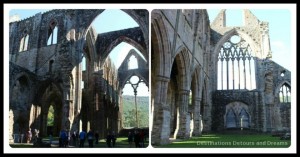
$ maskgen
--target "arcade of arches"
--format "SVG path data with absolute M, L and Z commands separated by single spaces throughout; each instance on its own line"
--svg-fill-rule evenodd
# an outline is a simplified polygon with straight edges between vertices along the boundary
M 60 130 L 65 129 L 72 131 L 90 130 L 98 131 L 101 138 L 105 137 L 108 131 L 113 131 L 118 132 L 122 127 L 122 89 L 127 81 L 132 76 L 139 76 L 148 87 L 149 85 L 148 51 L 149 29 L 149 14 L 147 10 L 121 10 L 130 16 L 140 26 L 131 28 L 99 34 L 95 30 L 91 25 L 94 19 L 104 11 L 96 9 L 76 9 L 74 10 L 51 10 L 42 14 L 40 13 L 23 20 L 10 23 L 9 28 L 10 45 L 9 50 L 10 63 L 9 84 L 10 93 L 9 116 L 10 125 L 9 129 L 10 137 L 10 141 L 13 141 L 13 135 L 26 132 L 29 128 L 34 129 L 39 129 L 39 136 L 48 136 L 49 131 L 53 132 L 54 136 L 58 136 Z M 123 42 L 128 43 L 137 49 L 143 55 L 144 59 L 141 58 L 133 48 L 118 69 L 116 69 L 108 54 L 118 45 Z M 50 131 L 47 127 L 47 117 L 50 106 L 53 107 L 54 113 L 53 126 Z M 131 70 L 128 66 L 128 61 L 131 56 L 135 56 L 139 67 Z M 83 57 L 85 60 L 85 66 L 83 63 Z
M 245 130 L 257 132 L 265 132 L 289 130 L 291 126 L 290 114 L 291 72 L 272 61 L 272 54 L 270 46 L 268 22 L 261 21 L 248 10 L 244 10 L 244 26 L 226 27 L 226 10 L 222 10 L 210 25 L 207 10 L 153 10 L 151 14 L 151 110 L 152 121 L 151 140 L 153 145 L 169 144 L 171 138 L 180 138 L 185 139 L 195 136 L 200 136 L 204 132 L 221 132 L 235 130 Z
M 10 140 L 13 140 L 13 134 L 24 132 L 29 128 L 38 128 L 42 136 L 47 136 L 47 119 L 48 111 L 51 105 L 54 111 L 54 121 L 53 132 L 56 136 L 60 129 L 68 129 L 72 131 L 86 129 L 98 130 L 101 138 L 109 131 L 119 131 L 122 127 L 122 89 L 132 76 L 138 76 L 151 90 L 151 118 L 150 122 L 151 140 L 153 145 L 169 144 L 171 138 L 180 138 L 184 139 L 200 135 L 205 132 L 221 132 L 241 129 L 258 132 L 267 132 L 289 130 L 291 121 L 291 72 L 273 61 L 269 37 L 269 29 L 268 22 L 261 21 L 248 10 L 244 10 L 244 26 L 226 27 L 226 10 L 221 10 L 211 25 L 206 10 L 152 10 L 151 17 L 151 58 L 149 58 L 149 14 L 147 10 L 122 10 L 134 19 L 140 27 L 132 28 L 99 34 L 90 26 L 93 20 L 105 10 L 53 10 L 16 22 L 9 23 L 9 58 L 10 62 L 9 85 L 9 125 Z M 111 50 L 122 42 L 126 42 L 139 50 L 145 59 L 144 61 L 134 50 L 130 51 L 120 67 L 116 69 L 108 57 Z M 138 69 L 129 66 L 128 61 L 133 56 L 137 59 Z M 148 62 L 151 62 L 151 86 L 149 86 L 149 73 Z M 82 60 L 85 56 L 87 69 L 83 69 Z M 80 86 L 83 80 L 85 86 Z

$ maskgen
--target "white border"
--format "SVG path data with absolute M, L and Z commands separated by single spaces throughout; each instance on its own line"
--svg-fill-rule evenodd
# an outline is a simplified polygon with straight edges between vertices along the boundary
M 37 149 L 23 148 L 12 148 L 8 145 L 9 141 L 8 131 L 9 121 L 8 119 L 9 115 L 7 111 L 9 111 L 9 44 L 9 11 L 12 9 L 147 9 L 149 12 L 149 38 L 151 38 L 151 11 L 154 9 L 220 9 L 224 8 L 229 9 L 241 9 L 245 8 L 250 9 L 289 9 L 291 14 L 291 32 L 292 68 L 291 70 L 292 76 L 291 84 L 296 88 L 296 4 L 100 4 L 96 3 L 97 4 L 25 4 L 4 4 L 4 47 L 4 111 L 3 128 L 4 138 L 3 143 L 4 153 L 296 153 L 296 105 L 296 89 L 293 88 L 293 92 L 291 94 L 292 98 L 291 115 L 292 136 L 291 145 L 289 148 L 216 148 L 154 148 L 151 146 L 143 149 L 123 148 L 116 148 L 112 149 L 102 148 L 96 148 L 92 149 L 86 148 L 69 148 L 65 149 L 61 148 L 41 148 Z M 151 39 L 149 39 L 149 50 L 151 47 Z M 148 54 L 151 58 L 151 49 Z M 149 104 L 152 102 L 150 102 L 151 96 L 149 98 Z M 148 93 L 152 93 L 150 89 Z M 151 84 L 151 76 L 150 78 L 150 82 Z M 151 88 L 151 85 L 148 87 Z

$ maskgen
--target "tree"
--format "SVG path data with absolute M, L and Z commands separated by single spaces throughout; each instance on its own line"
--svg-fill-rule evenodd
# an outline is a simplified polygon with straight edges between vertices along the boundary
M 53 126 L 54 124 L 54 109 L 52 105 L 49 107 L 47 119 L 47 126 Z

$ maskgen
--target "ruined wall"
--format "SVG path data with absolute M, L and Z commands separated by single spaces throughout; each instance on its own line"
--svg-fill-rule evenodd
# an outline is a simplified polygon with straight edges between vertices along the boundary
M 214 117 L 212 125 L 212 130 L 217 131 L 223 132 L 226 128 L 225 120 L 223 119 L 226 119 L 226 105 L 227 105 L 233 102 L 242 102 L 248 106 L 248 111 L 247 111 L 250 116 L 250 128 L 247 129 L 249 129 L 257 131 L 263 131 L 262 129 L 264 125 L 264 111 L 265 109 L 263 103 L 263 97 L 261 92 L 257 91 L 253 91 L 241 90 L 242 91 L 234 90 L 221 90 L 223 91 L 218 90 L 220 91 L 215 91 L 212 98 L 213 102 L 212 116 Z M 239 129 L 242 127 L 239 125 L 234 129 Z M 240 119 L 237 119 L 237 124 L 238 123 Z M 238 114 L 241 111 L 237 111 Z
M 105 36 L 114 40 L 104 40 L 101 35 L 99 36 L 90 25 L 96 17 L 104 11 L 103 9 L 67 9 L 65 10 L 52 10 L 23 20 L 10 23 L 9 30 L 10 45 L 9 49 L 10 65 L 10 109 L 13 110 L 10 121 L 16 122 L 16 118 L 20 117 L 14 112 L 19 111 L 21 112 L 26 111 L 26 115 L 20 118 L 29 117 L 24 119 L 28 125 L 24 132 L 30 127 L 34 127 L 41 131 L 40 136 L 46 136 L 50 132 L 47 129 L 47 115 L 49 106 L 54 104 L 55 115 L 55 120 L 53 130 L 56 136 L 61 129 L 66 129 L 72 131 L 77 131 L 91 129 L 101 131 L 100 137 L 104 137 L 107 131 L 118 131 L 118 118 L 119 92 L 118 76 L 116 72 L 108 78 L 104 78 L 103 73 L 103 65 L 106 58 L 110 51 L 117 45 L 115 39 L 121 39 L 120 42 L 127 40 L 122 37 L 128 36 L 131 37 L 130 44 L 139 43 L 139 47 L 146 55 L 148 50 L 148 10 L 122 10 L 134 19 L 141 26 L 129 32 L 125 30 L 115 31 Z M 30 75 L 35 79 L 28 79 L 30 90 L 26 93 L 30 96 L 18 96 L 12 92 L 14 87 L 15 81 L 23 73 Z M 82 58 L 83 54 L 87 59 L 87 69 L 84 73 L 82 70 Z M 48 40 L 54 32 L 57 27 L 57 40 L 49 44 Z M 28 108 L 21 107 L 15 100 L 25 101 L 29 103 Z M 11 135 L 17 133 L 18 126 L 9 129 Z M 84 89 L 82 89 L 81 84 L 82 79 L 85 83 Z M 102 45 L 96 44 L 96 41 L 100 42 L 100 37 L 102 41 Z M 108 120 L 104 118 L 109 118 L 109 124 L 105 124 Z
M 240 101 L 245 103 L 251 109 L 256 112 L 249 112 L 251 119 L 250 129 L 263 132 L 270 131 L 275 131 L 282 130 L 282 121 L 286 127 L 287 126 L 290 113 L 289 109 L 290 105 L 284 105 L 279 102 L 278 93 L 279 88 L 285 83 L 290 85 L 290 72 L 273 62 L 269 36 L 269 29 L 268 22 L 261 21 L 248 10 L 243 10 L 244 14 L 244 25 L 231 27 L 226 26 L 226 18 L 231 18 L 226 16 L 226 10 L 221 10 L 211 25 L 212 33 L 212 56 L 213 58 L 211 64 L 211 82 L 213 105 L 212 114 L 215 115 L 211 118 L 213 122 L 212 129 L 216 131 L 226 130 L 225 119 L 219 117 L 224 117 L 226 113 L 223 105 L 229 104 L 231 102 Z M 255 76 L 256 86 L 251 90 L 217 90 L 218 72 L 218 57 L 220 50 L 225 42 L 227 42 L 233 35 L 237 35 L 243 39 L 251 47 L 255 68 L 250 70 L 255 72 Z M 286 73 L 283 78 L 280 76 L 282 72 Z M 252 100 L 247 98 L 247 97 L 252 95 Z M 281 117 L 285 117 L 283 121 Z
M 169 138 L 188 138 L 192 135 L 198 136 L 201 134 L 200 105 L 202 100 L 210 100 L 202 97 L 208 95 L 201 92 L 209 82 L 209 70 L 208 70 L 210 46 L 210 33 L 208 16 L 206 10 L 177 10 L 170 9 L 166 10 L 152 10 L 152 31 L 151 40 L 152 44 L 151 55 L 151 62 L 152 67 L 151 71 L 152 91 L 152 111 L 153 117 L 152 140 L 152 144 L 157 145 L 169 143 Z M 189 111 L 189 95 L 191 88 L 193 92 L 193 106 Z M 209 101 L 205 101 L 206 106 L 201 108 L 207 110 L 211 105 Z M 210 129 L 210 121 L 205 121 L 205 129 Z M 210 119 L 210 112 L 203 117 Z M 194 123 L 194 127 L 191 131 L 191 123 Z M 209 90 L 204 90 L 205 93 Z

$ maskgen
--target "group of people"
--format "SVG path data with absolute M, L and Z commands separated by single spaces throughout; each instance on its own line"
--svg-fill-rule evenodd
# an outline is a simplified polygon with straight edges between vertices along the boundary
M 106 141 L 107 147 L 112 148 L 110 147 L 115 147 L 116 141 L 117 140 L 114 130 L 111 134 L 109 131 L 106 137 Z
M 30 127 L 29 129 L 26 133 L 27 144 L 28 143 L 30 143 L 36 141 L 39 136 L 39 130 L 35 129 L 32 131 Z
M 143 148 L 145 147 L 144 142 L 145 144 L 145 135 L 144 130 L 138 131 L 139 130 L 135 130 L 134 133 L 134 134 L 130 132 L 129 131 L 128 137 L 129 147 L 132 148 L 133 146 L 133 142 L 135 143 L 135 147 L 138 148 Z
M 87 139 L 88 143 L 88 144 L 90 148 L 94 148 L 94 144 L 98 144 L 99 142 L 99 134 L 98 132 L 94 133 L 91 129 L 88 133 L 84 130 L 83 129 L 80 133 L 77 131 L 75 131 L 71 134 L 69 130 L 66 130 L 62 129 L 59 134 L 59 147 L 69 147 L 70 145 L 76 147 L 80 147 L 80 148 L 84 147 L 84 144 Z M 146 137 L 144 130 L 136 130 L 133 132 L 129 132 L 128 135 L 129 148 L 135 147 L 132 145 L 134 144 L 136 148 L 144 148 L 145 146 Z M 108 133 L 105 140 L 106 140 L 107 147 L 112 148 L 116 146 L 116 143 L 117 137 L 114 131 L 110 132 L 108 132 Z M 27 134 L 27 143 L 28 143 L 34 139 L 32 138 L 38 138 L 38 133 L 40 132 L 36 129 L 32 132 L 30 128 Z M 49 135 L 50 144 L 52 143 L 53 135 L 52 130 Z
M 98 144 L 99 139 L 99 135 L 98 132 L 95 133 L 91 130 L 87 133 L 83 130 L 79 133 L 76 131 L 73 132 L 71 136 L 69 131 L 61 130 L 59 136 L 59 147 L 67 147 L 70 145 L 70 141 L 72 141 L 71 145 L 77 147 L 78 143 L 78 138 L 79 140 L 79 147 L 84 147 L 85 140 L 87 139 L 88 143 L 90 148 L 94 147 L 94 141 L 95 139 L 95 144 Z

